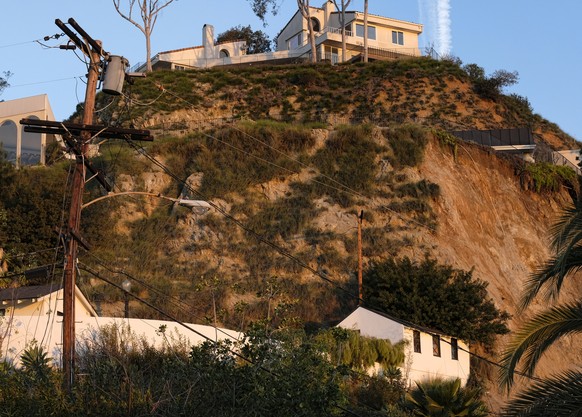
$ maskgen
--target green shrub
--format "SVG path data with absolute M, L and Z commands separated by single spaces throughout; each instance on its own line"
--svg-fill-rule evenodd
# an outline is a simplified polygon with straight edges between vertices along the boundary
M 400 198 L 405 197 L 420 198 L 418 199 L 427 198 L 434 199 L 440 196 L 440 186 L 425 179 L 414 183 L 408 183 L 398 186 L 395 190 L 395 196 Z
M 393 152 L 392 163 L 395 167 L 416 166 L 421 163 L 424 157 L 424 151 L 428 142 L 428 138 L 425 130 L 419 126 L 415 125 L 402 125 L 395 128 L 390 129 L 383 132 Z
M 527 164 L 524 171 L 521 176 L 522 185 L 529 189 L 533 189 L 536 193 L 552 192 L 556 192 L 560 190 L 563 185 L 570 185 L 574 183 L 576 179 L 576 173 L 572 168 L 565 166 L 560 166 L 543 162 L 538 162 L 540 163 Z
M 345 207 L 351 204 L 356 194 L 369 194 L 375 189 L 376 163 L 376 156 L 385 149 L 370 139 L 372 130 L 370 126 L 358 125 L 360 126 L 339 127 L 326 143 L 325 147 L 319 150 L 313 158 L 313 163 L 319 170 L 321 174 L 310 184 L 311 192 L 315 195 L 327 195 L 335 202 Z

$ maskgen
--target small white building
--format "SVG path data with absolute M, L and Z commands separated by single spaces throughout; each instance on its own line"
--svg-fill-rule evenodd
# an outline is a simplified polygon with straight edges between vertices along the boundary
M 386 314 L 361 307 L 358 307 L 355 311 L 338 324 L 339 327 L 359 331 L 362 336 L 388 340 L 394 344 L 403 340 L 407 342 L 405 349 L 405 363 L 400 369 L 409 386 L 415 382 L 437 377 L 448 379 L 459 378 L 464 386 L 467 382 L 470 372 L 470 357 L 468 344 L 456 338 L 394 318 Z
M 63 325 L 63 290 L 56 285 L 50 285 L 24 287 L 0 290 L 0 357 L 18 364 L 21 356 L 25 349 L 34 343 L 43 348 L 58 366 L 61 362 Z M 94 340 L 99 330 L 105 327 L 114 328 L 121 332 L 129 332 L 137 338 L 147 340 L 152 346 L 161 347 L 175 340 L 193 345 L 199 344 L 205 341 L 215 341 L 227 339 L 236 340 L 242 338 L 243 334 L 232 330 L 190 323 L 179 324 L 175 322 L 160 320 L 151 320 L 134 318 L 98 317 L 94 309 L 79 289 L 75 290 L 75 330 L 77 345 Z
M 8 288 L 0 290 L 0 317 L 37 316 L 43 316 L 53 314 L 59 317 L 63 315 L 63 290 L 61 286 L 56 284 L 49 284 L 45 285 L 28 286 L 15 288 Z M 75 289 L 75 316 L 77 321 L 82 320 L 88 317 L 96 317 L 97 314 L 89 302 L 77 286 Z
M 345 11 L 345 23 L 347 48 L 346 57 L 342 57 L 342 35 L 341 15 L 331 0 L 327 0 L 321 7 L 310 7 L 310 17 L 313 24 L 317 49 L 317 61 L 326 60 L 334 63 L 360 59 L 364 51 L 364 13 L 353 11 Z M 420 24 L 369 14 L 368 19 L 368 50 L 369 58 L 384 60 L 421 55 L 419 48 L 419 37 L 424 27 Z M 308 25 L 306 20 L 298 10 L 276 38 L 277 44 L 277 51 L 303 51 L 310 54 Z
M 56 140 L 55 135 L 43 133 L 33 133 L 24 131 L 24 126 L 20 125 L 20 120 L 25 118 L 54 121 L 54 115 L 49 102 L 47 94 L 0 102 L 0 142 L 4 150 L 7 154 L 8 160 L 14 163 L 18 167 L 22 165 L 30 165 L 45 164 L 46 160 L 46 146 L 50 143 Z

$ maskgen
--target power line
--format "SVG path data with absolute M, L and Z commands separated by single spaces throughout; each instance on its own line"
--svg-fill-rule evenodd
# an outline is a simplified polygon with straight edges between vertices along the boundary
M 30 86 L 35 85 L 39 85 L 53 83 L 70 80 L 76 79 L 83 76 L 79 76 L 77 77 L 72 77 L 57 79 L 52 80 L 44 81 L 29 83 L 14 85 L 10 85 L 6 88 L 14 88 Z
M 133 293 L 124 290 L 121 286 L 114 283 L 86 266 L 82 269 L 118 289 L 125 292 L 133 298 L 154 310 L 171 321 L 177 324 L 196 334 L 210 343 L 217 345 L 219 342 L 211 338 L 196 330 L 187 324 L 150 303 Z M 269 369 L 238 352 L 228 347 L 227 346 L 227 351 L 236 357 L 252 365 L 276 378 L 280 378 L 282 376 Z M 356 417 L 361 417 L 360 415 L 350 410 L 345 408 L 338 404 L 331 404 L 331 405 Z
M 304 269 L 312 273 L 316 276 L 330 284 L 339 290 L 356 299 L 359 299 L 359 297 L 335 282 L 327 276 L 304 262 L 292 254 L 266 238 L 262 235 L 247 226 L 213 202 L 207 201 L 214 209 L 232 222 L 251 235 L 258 241 L 267 245 L 283 256 L 293 261 Z M 131 141 L 127 141 L 130 145 L 159 167 L 170 176 L 181 184 L 190 191 L 194 193 L 203 199 L 207 200 L 206 196 L 197 190 L 193 189 L 189 184 L 170 171 L 169 168 L 148 153 L 143 147 L 139 146 Z

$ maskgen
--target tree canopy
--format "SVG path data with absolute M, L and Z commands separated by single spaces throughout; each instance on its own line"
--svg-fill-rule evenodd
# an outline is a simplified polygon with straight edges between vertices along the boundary
M 438 264 L 436 260 L 426 259 L 418 264 L 407 258 L 399 260 L 389 259 L 381 263 L 374 265 L 365 272 L 364 281 L 364 298 L 368 304 L 396 317 L 435 329 L 470 342 L 482 342 L 486 347 L 492 344 L 496 335 L 508 333 L 506 323 L 509 317 L 508 313 L 498 310 L 487 293 L 487 282 L 472 277 L 472 271 L 464 271 L 455 269 L 450 266 Z
M 258 17 L 264 22 L 269 9 L 274 16 L 277 13 L 279 5 L 278 0 L 248 0 L 254 13 Z
M 8 84 L 8 79 L 11 77 L 12 73 L 8 71 L 4 71 L 2 77 L 0 77 L 0 96 L 6 88 L 10 86 L 9 82 Z
M 271 43 L 268 36 L 262 30 L 253 31 L 250 25 L 246 26 L 238 25 L 227 30 L 221 33 L 217 36 L 217 42 L 220 43 L 230 41 L 242 40 L 246 41 L 248 54 L 262 53 L 271 51 Z

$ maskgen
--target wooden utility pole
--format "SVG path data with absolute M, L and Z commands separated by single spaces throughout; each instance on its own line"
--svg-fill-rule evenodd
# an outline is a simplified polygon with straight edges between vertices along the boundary
M 363 271 L 362 248 L 362 231 L 363 213 L 363 209 L 358 217 L 358 280 L 359 296 L 358 305 L 361 305 L 363 300 Z
M 81 212 L 83 204 L 82 200 L 85 186 L 87 170 L 108 192 L 113 189 L 105 177 L 86 159 L 88 146 L 93 136 L 131 140 L 140 140 L 149 141 L 153 140 L 149 131 L 92 125 L 97 87 L 101 71 L 105 72 L 104 87 L 107 83 L 107 70 L 103 70 L 104 66 L 102 59 L 110 63 L 115 58 L 104 51 L 100 42 L 93 39 L 72 18 L 67 21 L 81 36 L 83 40 L 58 18 L 54 23 L 69 37 L 74 45 L 61 45 L 61 49 L 80 49 L 90 60 L 87 77 L 87 83 L 82 124 L 48 121 L 33 119 L 23 119 L 19 122 L 24 125 L 24 132 L 55 134 L 61 135 L 69 148 L 77 157 L 70 190 L 71 200 L 66 240 L 63 293 L 63 356 L 64 388 L 71 394 L 74 384 L 75 360 L 75 308 L 76 270 L 78 243 L 88 249 L 88 245 L 80 234 Z M 113 72 L 113 87 L 123 84 L 124 73 L 122 63 L 120 75 L 117 71 L 119 66 Z M 108 90 L 103 91 L 110 94 L 119 94 L 116 89 Z M 124 62 L 124 57 L 115 57 L 118 62 Z
M 81 215 L 82 198 L 84 190 L 86 169 L 84 161 L 91 136 L 89 131 L 84 130 L 75 145 L 81 150 L 76 157 L 76 161 L 71 188 L 71 202 L 68 223 L 68 245 L 64 273 L 63 318 L 63 358 L 64 382 L 65 389 L 70 392 L 74 384 L 75 358 L 75 307 L 76 269 L 78 244 L 75 236 L 79 236 Z M 92 125 L 95 105 L 95 99 L 101 64 L 99 52 L 92 49 L 90 53 L 90 60 L 84 106 L 83 125 Z

